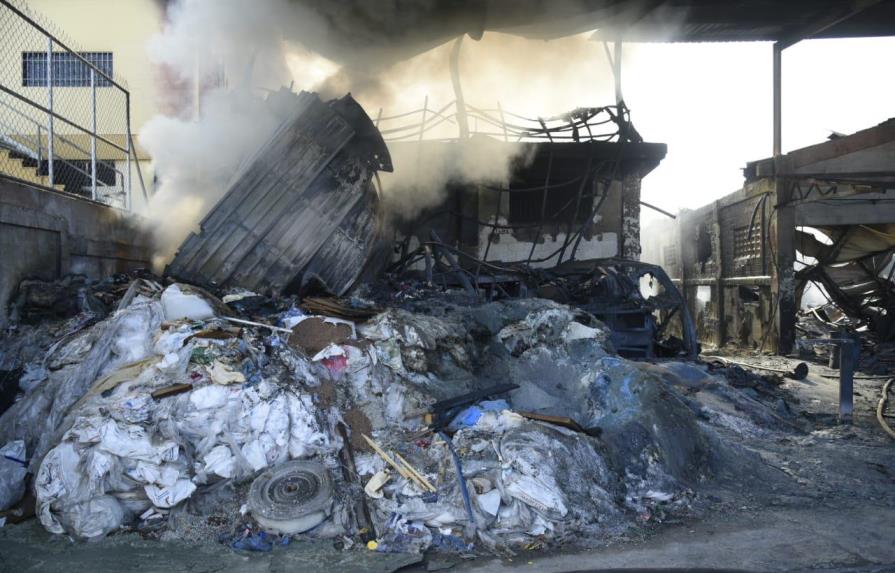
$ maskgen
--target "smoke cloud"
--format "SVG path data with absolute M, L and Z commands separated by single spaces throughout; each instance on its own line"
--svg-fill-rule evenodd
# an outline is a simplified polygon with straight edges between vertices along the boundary
M 334 62 L 309 49 L 302 40 L 311 37 L 318 48 L 326 41 L 327 22 L 286 0 L 183 0 L 170 4 L 166 29 L 148 45 L 149 55 L 168 79 L 157 96 L 167 114 L 150 120 L 141 130 L 140 142 L 153 158 L 159 186 L 145 211 L 159 243 L 158 264 L 167 261 L 188 233 L 197 229 L 199 220 L 221 197 L 238 166 L 269 137 L 279 122 L 262 102 L 266 91 L 292 84 L 295 90 L 316 91 L 325 99 L 351 93 L 374 119 L 420 109 L 428 96 L 428 110 L 440 110 L 454 100 L 449 63 L 452 40 L 396 64 L 391 53 L 382 50 L 379 60 L 368 52 L 358 53 L 357 61 Z M 549 116 L 579 107 L 604 105 L 613 101 L 611 73 L 601 44 L 583 34 L 546 42 L 489 32 L 479 41 L 465 38 L 458 59 L 465 102 L 482 109 L 500 109 L 530 118 Z M 406 218 L 438 202 L 445 184 L 451 180 L 485 180 L 498 183 L 506 181 L 511 165 L 523 148 L 474 136 L 463 144 L 418 150 L 413 146 L 390 145 L 396 173 L 383 176 L 384 203 Z M 425 133 L 425 140 L 457 137 L 456 121 L 445 121 Z M 382 130 L 421 120 L 416 116 L 379 124 Z M 496 131 L 472 121 L 471 132 Z M 320 52 L 345 54 L 345 47 Z

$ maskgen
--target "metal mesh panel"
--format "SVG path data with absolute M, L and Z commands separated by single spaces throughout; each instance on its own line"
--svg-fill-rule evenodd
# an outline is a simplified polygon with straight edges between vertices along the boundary
M 765 237 L 766 213 L 763 212 L 766 206 L 755 210 L 762 196 L 756 196 L 722 208 L 720 214 L 722 247 L 723 253 L 723 273 L 725 277 L 761 276 L 766 274 L 764 249 L 766 245 Z
M 122 81 L 114 77 L 114 54 L 109 52 L 89 52 L 81 50 L 20 0 L 0 0 L 0 36 L 5 44 L 0 56 L 0 173 L 32 184 L 70 193 L 121 208 L 130 207 L 130 170 L 132 156 L 129 133 L 129 95 Z

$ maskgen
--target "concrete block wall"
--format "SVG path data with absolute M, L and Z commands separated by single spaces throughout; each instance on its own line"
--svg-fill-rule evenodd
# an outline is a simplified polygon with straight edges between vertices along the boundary
M 69 274 L 82 274 L 95 280 L 115 273 L 150 266 L 152 251 L 151 237 L 136 216 L 109 207 L 71 196 L 41 189 L 13 180 L 0 178 L 0 327 L 6 326 L 10 301 L 22 280 L 30 278 L 53 280 Z

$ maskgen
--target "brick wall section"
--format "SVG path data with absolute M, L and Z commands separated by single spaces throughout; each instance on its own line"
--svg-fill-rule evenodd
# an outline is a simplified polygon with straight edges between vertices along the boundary
M 623 184 L 622 225 L 621 256 L 626 259 L 639 260 L 641 254 L 640 231 L 640 211 L 641 177 L 632 174 L 625 177 Z

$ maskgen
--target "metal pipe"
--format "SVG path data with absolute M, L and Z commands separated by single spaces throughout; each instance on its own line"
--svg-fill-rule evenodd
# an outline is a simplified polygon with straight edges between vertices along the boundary
M 149 199 L 144 180 L 139 160 L 135 160 L 135 165 L 143 197 L 145 202 L 148 203 Z M 129 137 L 130 144 L 129 144 L 131 148 L 135 149 L 132 134 L 130 134 Z M 377 174 L 377 182 L 378 180 L 378 172 Z
M 459 129 L 459 135 L 461 139 L 467 139 L 469 136 L 469 129 L 465 102 L 460 81 L 459 66 L 459 59 L 460 49 L 462 45 L 463 37 L 461 34 L 455 41 L 451 49 L 449 61 L 452 85 L 455 93 L 456 105 L 456 117 Z
M 54 129 L 54 120 L 55 114 L 53 111 L 53 80 L 52 67 L 53 39 L 48 37 L 47 59 L 46 78 L 48 90 L 48 108 L 49 112 L 48 119 L 48 175 L 49 187 L 53 187 L 55 182 L 54 175 L 54 151 L 53 147 Z
M 451 454 L 456 472 L 461 494 L 469 521 L 468 528 L 474 531 L 477 526 L 471 504 L 470 497 L 465 479 L 463 475 L 463 471 L 461 461 L 457 452 L 449 436 L 443 431 L 439 431 L 438 434 L 445 442 Z
M 425 126 L 427 117 L 428 95 L 426 95 L 424 101 L 424 106 L 422 110 L 422 119 L 420 125 L 419 137 L 419 141 L 422 141 L 425 130 Z
M 127 131 L 127 146 L 125 182 L 125 210 L 131 210 L 131 169 L 132 141 L 130 111 L 130 94 L 126 92 L 125 97 L 126 129 Z
M 91 196 L 93 200 L 97 200 L 97 170 L 96 166 L 97 156 L 96 151 L 97 147 L 95 134 L 97 129 L 96 85 L 95 72 L 91 68 L 90 73 L 90 80 L 92 103 L 92 127 L 94 134 L 91 139 Z
M 643 206 L 658 212 L 667 216 L 673 219 L 677 219 L 676 215 L 673 214 L 658 207 L 644 201 L 640 200 L 639 203 Z

